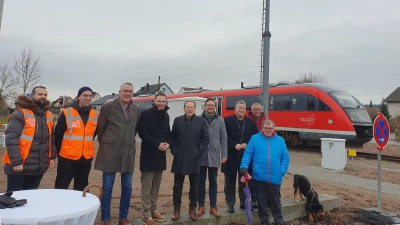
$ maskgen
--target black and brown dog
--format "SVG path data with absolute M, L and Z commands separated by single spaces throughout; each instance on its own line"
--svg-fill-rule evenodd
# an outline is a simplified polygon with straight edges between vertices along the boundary
M 295 202 L 299 202 L 298 199 L 298 194 L 299 194 L 302 200 L 306 200 L 306 210 L 308 214 L 309 220 L 312 221 L 316 218 L 317 218 L 319 213 L 323 213 L 324 209 L 323 210 L 323 205 L 319 203 L 318 195 L 316 191 L 312 188 L 311 184 L 308 179 L 308 178 L 303 175 L 295 174 L 294 177 L 294 181 L 293 185 L 294 189 L 294 198 Z

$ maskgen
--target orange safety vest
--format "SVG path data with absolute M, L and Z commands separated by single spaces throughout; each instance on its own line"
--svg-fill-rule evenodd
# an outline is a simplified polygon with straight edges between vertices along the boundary
M 66 118 L 66 122 L 67 128 L 64 133 L 63 139 L 59 155 L 64 158 L 74 160 L 79 160 L 82 156 L 87 159 L 93 158 L 95 149 L 93 142 L 94 134 L 97 126 L 97 122 L 99 114 L 93 109 L 90 110 L 88 120 L 85 126 L 78 112 L 75 108 L 69 107 L 69 108 L 62 110 Z
M 28 156 L 35 132 L 36 126 L 36 121 L 35 116 L 32 110 L 22 108 L 18 109 L 23 112 L 24 118 L 24 127 L 21 135 L 20 138 L 19 146 L 23 164 Z M 47 124 L 49 135 L 49 149 L 48 153 L 49 159 L 49 161 L 52 156 L 51 149 L 51 140 L 53 128 L 53 123 L 54 117 L 52 113 L 48 111 L 46 111 Z M 2 160 L 2 162 L 9 164 L 11 164 L 8 153 L 7 149 Z

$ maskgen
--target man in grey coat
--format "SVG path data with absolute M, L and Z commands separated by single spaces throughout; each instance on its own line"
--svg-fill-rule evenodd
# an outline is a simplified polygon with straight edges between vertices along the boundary
M 227 134 L 225 126 L 224 120 L 216 114 L 216 103 L 214 99 L 210 98 L 205 101 L 205 109 L 202 116 L 207 122 L 208 126 L 208 130 L 210 142 L 209 142 L 207 151 L 202 153 L 201 162 L 200 172 L 199 177 L 199 208 L 197 212 L 196 211 L 197 216 L 201 216 L 205 211 L 204 205 L 205 201 L 206 191 L 206 186 L 205 186 L 207 175 L 207 171 L 208 169 L 209 188 L 210 208 L 210 212 L 213 216 L 217 217 L 221 216 L 221 215 L 216 207 L 217 197 L 217 181 L 218 169 L 221 163 L 225 163 L 227 159 L 228 155 L 227 144 Z
M 202 118 L 195 115 L 196 105 L 194 101 L 187 100 L 184 104 L 185 115 L 177 117 L 174 120 L 171 135 L 170 149 L 174 157 L 171 172 L 174 173 L 173 201 L 174 209 L 172 220 L 175 221 L 179 220 L 180 216 L 181 199 L 184 180 L 186 175 L 188 174 L 190 183 L 189 200 L 189 215 L 191 220 L 194 221 L 198 220 L 196 213 L 196 208 L 198 200 L 198 175 L 200 172 L 200 164 L 201 154 L 206 151 L 209 143 L 209 140 L 207 122 Z
M 99 143 L 99 147 L 94 168 L 103 172 L 103 195 L 101 201 L 101 220 L 103 225 L 108 225 L 110 220 L 110 209 L 112 193 L 116 172 L 121 173 L 121 184 L 122 188 L 120 200 L 119 225 L 125 225 L 130 224 L 127 218 L 129 210 L 132 190 L 132 180 L 135 162 L 136 147 L 135 146 L 135 136 L 137 132 L 137 125 L 139 120 L 140 112 L 140 108 L 132 103 L 133 91 L 133 85 L 130 83 L 125 83 L 120 86 L 119 95 L 116 99 L 109 103 L 104 104 L 101 109 L 97 127 L 97 131 Z

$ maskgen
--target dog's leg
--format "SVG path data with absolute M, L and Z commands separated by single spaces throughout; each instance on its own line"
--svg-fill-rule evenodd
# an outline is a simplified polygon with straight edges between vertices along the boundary
M 296 190 L 295 188 L 294 196 L 294 200 L 295 202 L 299 202 L 297 194 L 298 194 L 299 190 Z
M 300 195 L 300 197 L 302 200 L 306 200 L 303 194 L 299 191 Z
M 309 221 L 313 222 L 313 217 L 312 213 L 308 212 Z

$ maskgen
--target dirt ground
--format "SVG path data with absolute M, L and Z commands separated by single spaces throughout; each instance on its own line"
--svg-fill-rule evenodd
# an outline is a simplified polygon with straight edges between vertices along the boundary
M 357 215 L 353 214 L 354 209 L 373 207 L 377 207 L 377 192 L 355 187 L 313 178 L 309 178 L 314 187 L 319 194 L 325 194 L 341 197 L 342 208 L 333 211 L 317 221 L 313 223 L 307 222 L 306 218 L 302 218 L 295 221 L 286 222 L 287 225 L 316 224 L 364 224 L 357 221 Z M 169 152 L 167 155 L 167 169 L 163 175 L 163 179 L 158 202 L 158 211 L 165 216 L 169 217 L 173 211 L 172 198 L 173 175 L 170 171 L 173 157 Z M 349 160 L 344 173 L 347 175 L 352 175 L 375 180 L 377 179 L 376 161 L 356 158 L 357 159 Z M 137 152 L 130 212 L 129 213 L 129 219 L 134 219 L 141 218 L 140 181 L 139 160 L 140 149 L 138 147 Z M 321 155 L 313 153 L 307 153 L 295 151 L 290 151 L 291 160 L 291 164 L 297 165 L 320 166 Z M 400 184 L 400 164 L 382 162 L 382 181 L 392 183 Z M 382 206 L 384 211 L 400 214 L 400 196 L 382 194 Z M 118 222 L 120 187 L 120 177 L 117 176 L 114 187 L 112 203 L 112 222 Z M 292 177 L 290 175 L 286 175 L 282 184 L 282 199 L 293 199 Z M 54 183 L 56 175 L 56 169 L 49 169 L 45 175 L 41 183 L 40 188 L 54 188 Z M 219 172 L 218 181 L 218 196 L 217 207 L 221 208 L 226 207 L 223 190 L 223 174 Z M 102 172 L 93 169 L 90 174 L 90 183 L 102 185 Z M 188 212 L 188 181 L 186 178 L 182 201 L 182 213 Z M 400 146 L 387 146 L 382 154 L 400 155 Z M 0 192 L 4 192 L 6 188 L 6 177 L 4 173 L 0 173 Z M 364 148 L 357 151 L 374 152 L 376 148 L 375 144 L 367 143 Z M 206 197 L 206 209 L 209 209 L 209 201 Z M 4 153 L 4 149 L 0 147 L 1 157 Z M 99 211 L 96 221 L 98 223 L 100 216 Z M 90 192 L 97 194 L 97 189 Z

